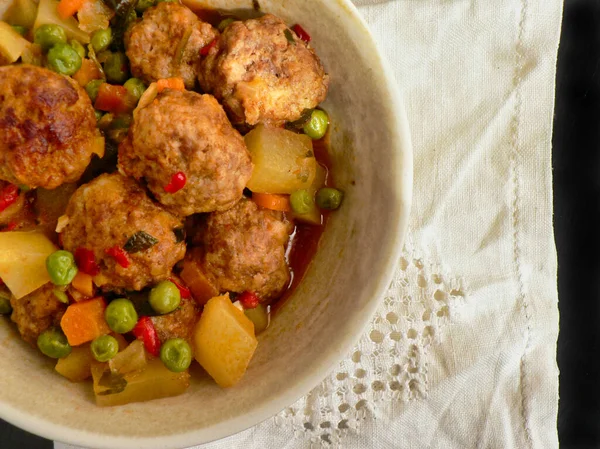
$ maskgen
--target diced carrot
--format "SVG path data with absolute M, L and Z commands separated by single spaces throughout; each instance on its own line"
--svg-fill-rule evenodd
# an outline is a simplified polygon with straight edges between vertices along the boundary
M 62 19 L 66 19 L 75 14 L 84 4 L 85 0 L 61 0 L 57 6 L 57 11 L 59 15 Z
M 165 89 L 172 89 L 181 91 L 185 90 L 185 85 L 183 79 L 179 77 L 172 77 L 174 78 L 161 79 L 156 82 L 158 92 L 162 92 Z
M 83 87 L 91 81 L 102 78 L 102 74 L 96 64 L 94 64 L 91 60 L 86 58 L 82 60 L 82 64 L 80 69 L 72 77 L 77 81 L 79 85 Z
M 289 195 L 274 194 L 252 193 L 252 200 L 258 205 L 267 209 L 286 212 L 291 210 Z
M 93 280 L 91 275 L 81 272 L 83 271 L 78 271 L 78 272 L 72 281 L 72 286 L 78 291 L 87 297 L 93 297 L 94 293 L 94 288 L 92 280 Z
M 107 324 L 104 315 L 106 305 L 105 300 L 101 297 L 71 304 L 65 312 L 61 320 L 61 327 L 70 345 L 75 346 L 91 341 L 102 335 L 110 333 L 110 329 Z
M 199 262 L 202 251 L 198 248 L 192 250 L 184 260 L 183 263 L 183 268 L 180 274 L 180 277 L 190 291 L 195 301 L 200 305 L 204 305 L 212 298 L 219 295 L 219 291 L 216 287 L 208 278 L 204 272 Z

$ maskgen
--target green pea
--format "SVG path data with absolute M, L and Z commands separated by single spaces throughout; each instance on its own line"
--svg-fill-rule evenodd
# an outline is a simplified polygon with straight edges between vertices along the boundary
M 151 290 L 149 296 L 149 302 L 154 311 L 160 314 L 166 314 L 171 312 L 178 308 L 179 306 L 181 298 L 180 291 L 174 283 L 169 281 L 162 281 Z
M 234 18 L 225 18 L 227 19 L 223 19 L 218 25 L 218 29 L 221 33 L 222 32 L 232 23 L 236 21 Z
M 343 197 L 343 192 L 337 189 L 333 188 L 325 187 L 317 191 L 316 198 L 316 202 L 318 207 L 322 209 L 330 210 L 334 210 L 340 207 Z
M 94 110 L 96 119 L 98 122 L 104 115 L 104 113 L 103 112 L 98 110 Z
M 47 64 L 49 68 L 58 73 L 71 76 L 77 72 L 81 66 L 82 62 L 82 59 L 74 48 L 69 45 L 64 43 L 55 44 L 48 52 L 47 59 Z
M 120 52 L 116 52 L 108 55 L 108 57 L 104 65 L 104 71 L 108 81 L 112 83 L 122 84 L 127 80 L 128 76 L 127 58 L 124 53 Z
M 103 80 L 92 80 L 85 85 L 85 89 L 93 104 L 95 102 L 98 95 L 98 92 L 101 84 L 105 83 L 104 82 Z
M 291 207 L 294 212 L 298 214 L 304 214 L 309 213 L 313 206 L 313 198 L 311 194 L 305 189 L 301 189 L 292 193 L 290 196 Z
M 86 57 L 87 53 L 85 48 L 79 41 L 72 39 L 69 43 L 78 54 L 83 59 Z
M 10 293 L 2 291 L 0 291 L 0 315 L 7 315 L 11 313 L 12 313 L 12 307 L 10 301 Z
M 103 335 L 93 340 L 90 347 L 92 354 L 97 361 L 102 362 L 106 362 L 113 358 L 117 354 L 119 350 L 119 345 L 117 340 L 113 336 L 107 335 Z
M 135 8 L 138 13 L 142 13 L 147 9 L 155 5 L 157 1 L 153 0 L 139 0 L 137 3 Z
M 316 109 L 312 112 L 310 119 L 303 127 L 304 133 L 310 137 L 314 140 L 318 140 L 324 137 L 327 131 L 329 123 L 329 118 L 326 112 L 322 110 Z
M 131 78 L 125 82 L 124 85 L 128 92 L 139 101 L 139 100 L 146 89 L 146 86 L 143 81 L 137 78 Z
M 48 256 L 46 260 L 46 269 L 53 284 L 61 286 L 70 284 L 77 273 L 78 269 L 73 254 L 64 250 L 59 250 Z
M 267 311 L 263 305 L 259 304 L 256 308 L 252 309 L 244 309 L 244 314 L 253 322 L 254 326 L 255 334 L 262 332 L 268 327 L 269 323 L 269 315 Z
M 160 352 L 160 359 L 169 370 L 173 372 L 182 372 L 189 368 L 192 358 L 192 351 L 190 346 L 183 338 L 176 338 L 174 339 L 170 339 L 163 343 Z
M 27 28 L 17 25 L 12 25 L 13 30 L 20 34 L 22 36 L 24 36 L 27 32 Z
M 105 311 L 105 319 L 110 329 L 115 332 L 123 334 L 131 331 L 135 326 L 138 320 L 138 316 L 133 304 L 131 301 L 125 298 L 120 298 L 112 301 L 107 307 Z
M 54 328 L 50 328 L 38 336 L 37 345 L 41 352 L 45 355 L 52 358 L 63 358 L 69 355 L 72 349 L 66 337 L 60 329 Z
M 130 114 L 118 114 L 112 121 L 110 127 L 113 129 L 119 129 L 119 130 L 123 129 L 128 130 L 133 120 L 133 116 Z
M 111 28 L 106 28 L 108 29 L 103 29 L 95 31 L 91 36 L 90 43 L 95 52 L 98 53 L 107 49 L 110 45 L 112 41 L 112 32 Z
M 34 35 L 34 43 L 40 45 L 43 51 L 47 51 L 51 49 L 54 45 L 67 42 L 67 38 L 65 30 L 61 27 L 57 25 L 53 24 L 44 24 L 35 30 Z

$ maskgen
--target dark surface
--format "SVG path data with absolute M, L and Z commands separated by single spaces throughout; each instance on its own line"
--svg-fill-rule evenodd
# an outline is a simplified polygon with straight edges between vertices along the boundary
M 560 375 L 559 436 L 561 447 L 567 449 L 600 447 L 600 334 L 599 330 L 600 304 L 600 233 L 600 7 L 600 0 L 567 0 L 565 4 L 563 28 L 559 57 L 553 157 L 554 161 L 555 236 L 559 262 L 558 283 L 561 320 L 558 353 Z
M 558 283 L 561 320 L 558 347 L 558 361 L 561 373 L 560 378 L 559 437 L 562 449 L 600 448 L 600 335 L 598 322 L 600 313 L 600 241 L 600 188 L 600 0 L 566 0 L 557 76 L 557 92 L 553 149 L 555 212 L 555 235 L 559 262 Z M 0 421 L 0 447 L 13 448 L 44 449 L 53 447 L 51 442 L 31 435 Z

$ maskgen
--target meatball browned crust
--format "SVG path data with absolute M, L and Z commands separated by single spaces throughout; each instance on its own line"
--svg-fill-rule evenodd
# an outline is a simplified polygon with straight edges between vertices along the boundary
M 200 310 L 193 299 L 182 299 L 180 305 L 176 310 L 168 314 L 152 317 L 151 319 L 158 335 L 159 339 L 163 344 L 167 339 L 177 338 L 182 338 L 186 340 L 190 340 L 193 329 L 199 316 Z
M 93 107 L 87 94 L 73 79 L 53 72 L 44 68 L 22 64 L 0 67 L 0 179 L 16 184 L 53 189 L 64 183 L 77 181 L 88 165 L 94 152 L 103 151 L 103 141 L 97 126 Z
M 143 179 L 158 201 L 175 214 L 186 216 L 196 213 L 229 209 L 242 197 L 243 191 L 252 173 L 251 157 L 240 134 L 231 125 L 225 113 L 214 97 L 193 92 L 166 89 L 149 105 L 137 111 L 128 138 L 119 148 L 119 167 L 122 172 L 139 180 Z M 169 194 L 165 189 L 175 174 L 183 171 L 187 179 L 184 189 Z
M 197 238 L 202 248 L 200 264 L 208 278 L 212 280 L 219 290 L 241 293 L 245 291 L 253 291 L 263 300 L 270 300 L 280 295 L 289 282 L 290 274 L 285 258 L 285 248 L 292 230 L 292 224 L 286 220 L 282 213 L 261 208 L 249 199 L 243 199 L 229 211 L 212 213 L 199 231 Z
M 148 285 L 156 283 L 169 277 L 173 266 L 185 256 L 185 242 L 179 242 L 173 230 L 183 228 L 181 220 L 151 201 L 145 192 L 134 180 L 118 174 L 104 174 L 79 188 L 70 200 L 65 214 L 69 219 L 61 234 L 64 249 L 74 252 L 80 247 L 93 251 L 96 261 L 100 268 L 100 274 L 95 277 L 96 284 L 107 290 L 121 289 L 140 290 Z M 116 246 L 128 251 L 127 256 L 130 262 L 129 267 L 123 267 L 105 251 Z M 154 240 L 142 250 L 129 248 L 126 244 L 134 236 L 140 236 L 143 230 L 145 240 L 150 236 Z
M 35 346 L 39 335 L 52 326 L 58 326 L 63 315 L 68 305 L 59 301 L 54 293 L 54 284 L 48 283 L 31 293 L 19 299 L 12 296 L 10 302 L 13 309 L 11 320 L 15 322 L 22 337 L 25 341 Z
M 329 78 L 315 52 L 309 47 L 280 19 L 272 15 L 268 14 L 258 19 L 232 22 L 223 32 L 216 44 L 202 61 L 198 77 L 200 85 L 205 91 L 213 94 L 223 103 L 233 123 L 253 125 L 260 123 L 268 123 L 278 125 L 286 121 L 294 121 L 300 118 L 304 110 L 314 108 L 325 99 L 328 88 Z
M 200 50 L 216 38 L 218 33 L 210 24 L 200 21 L 196 15 L 189 9 L 181 4 L 170 2 L 163 2 L 145 11 L 143 19 L 131 27 L 125 36 L 126 53 L 129 59 L 132 74 L 149 84 L 159 79 L 174 77 L 182 77 L 187 88 L 192 89 L 195 84 L 197 69 L 200 58 Z

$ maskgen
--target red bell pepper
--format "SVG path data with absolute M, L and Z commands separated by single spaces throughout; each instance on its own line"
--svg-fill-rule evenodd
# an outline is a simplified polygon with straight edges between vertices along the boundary
M 297 35 L 297 36 L 305 42 L 308 43 L 311 41 L 311 36 L 303 29 L 301 25 L 297 24 L 292 27 L 292 29 Z
M 169 278 L 169 281 L 173 283 L 178 288 L 180 292 L 181 298 L 186 299 L 190 299 L 191 297 L 191 293 L 189 289 L 181 284 L 176 280 L 173 278 Z
M 96 109 L 107 112 L 118 113 L 124 113 L 132 111 L 135 107 L 137 102 L 135 98 L 131 95 L 129 93 L 125 87 L 118 85 L 113 85 L 106 83 L 102 83 L 99 88 L 98 93 L 94 106 Z
M 126 252 L 120 247 L 116 245 L 112 247 L 105 250 L 106 254 L 115 259 L 115 261 L 122 267 L 127 269 L 130 265 L 130 261 L 128 257 Z
M 142 316 L 138 321 L 136 325 L 132 331 L 135 337 L 143 342 L 146 349 L 149 353 L 156 357 L 160 356 L 160 348 L 161 344 L 156 330 L 150 317 L 146 316 Z
M 246 291 L 241 294 L 237 298 L 240 302 L 244 309 L 254 309 L 260 304 L 260 300 L 258 296 L 252 292 Z
M 212 48 L 216 45 L 217 42 L 217 38 L 215 38 L 215 39 L 205 46 L 200 50 L 200 55 L 203 56 L 207 56 Z
M 6 209 L 14 203 L 16 202 L 19 196 L 19 187 L 13 184 L 9 184 L 3 188 L 0 192 L 0 213 Z
M 74 252 L 74 257 L 79 270 L 83 271 L 82 272 L 92 276 L 99 274 L 100 268 L 96 262 L 94 253 L 90 250 L 85 248 L 79 248 Z
M 185 173 L 179 172 L 174 174 L 171 178 L 170 183 L 164 188 L 167 193 L 173 194 L 184 188 L 186 184 L 187 180 Z

